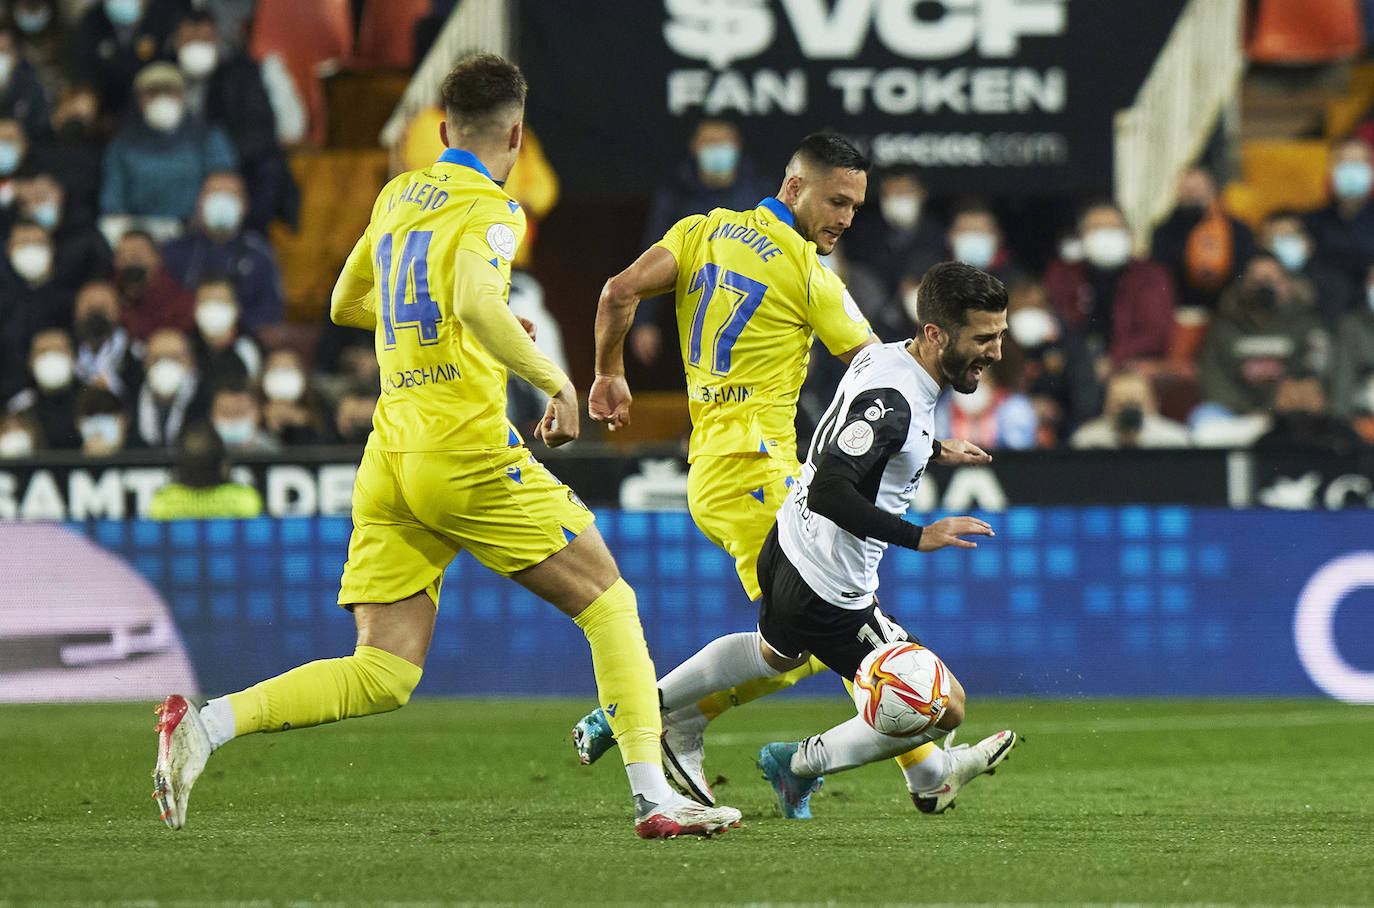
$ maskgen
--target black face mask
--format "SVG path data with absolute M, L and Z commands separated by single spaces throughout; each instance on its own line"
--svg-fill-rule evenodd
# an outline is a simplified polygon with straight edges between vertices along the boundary
M 1127 406 L 1118 410 L 1115 416 L 1114 424 L 1117 431 L 1124 434 L 1139 432 L 1143 426 L 1143 409 L 1138 406 Z
M 119 269 L 119 275 L 122 286 L 135 289 L 140 288 L 147 282 L 149 275 L 149 269 L 141 265 L 130 265 Z
M 1182 203 L 1177 206 L 1176 212 L 1179 218 L 1188 224 L 1195 224 L 1199 222 L 1207 211 L 1207 206 L 1197 203 Z
M 1265 284 L 1253 288 L 1248 295 L 1252 308 L 1261 311 L 1271 311 L 1276 308 L 1278 301 L 1277 291 L 1271 286 Z
M 56 138 L 65 143 L 82 143 L 91 135 L 91 125 L 82 118 L 73 118 L 64 122 L 56 131 Z
M 80 323 L 76 326 L 78 338 L 84 343 L 94 345 L 100 344 L 114 332 L 114 322 L 103 312 L 94 312 L 82 319 Z

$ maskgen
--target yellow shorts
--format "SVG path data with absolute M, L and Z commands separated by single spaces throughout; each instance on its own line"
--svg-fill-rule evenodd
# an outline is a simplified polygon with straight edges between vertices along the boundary
M 365 450 L 355 481 L 352 505 L 353 530 L 338 600 L 340 605 L 395 602 L 425 590 L 437 604 L 444 570 L 459 551 L 465 549 L 491 570 L 506 576 L 537 564 L 563 548 L 594 521 L 591 511 L 521 445 L 488 452 L 396 452 Z
M 757 574 L 757 558 L 763 543 L 774 523 L 776 512 L 782 504 L 792 481 L 801 471 L 797 461 L 760 453 L 717 456 L 696 456 L 688 470 L 688 505 L 693 520 L 706 537 L 733 557 L 743 587 L 752 600 L 758 600 L 761 595 Z

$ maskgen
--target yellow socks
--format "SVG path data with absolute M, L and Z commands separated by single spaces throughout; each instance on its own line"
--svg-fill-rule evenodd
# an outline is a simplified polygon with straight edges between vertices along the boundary
M 932 742 L 927 742 L 894 758 L 900 767 L 905 770 L 925 760 L 937 746 Z
M 606 715 L 625 763 L 647 763 L 659 766 L 661 725 L 655 672 L 638 617 L 635 595 L 623 578 L 618 580 L 572 620 L 583 630 L 590 645 L 600 704 Z
M 696 705 L 709 720 L 713 720 L 733 706 L 741 705 L 784 689 L 812 675 L 827 671 L 826 666 L 813 656 L 807 663 L 797 668 L 768 678 L 753 680 L 724 691 L 715 693 L 701 699 Z
M 272 732 L 323 724 L 343 719 L 394 710 L 407 703 L 422 674 L 421 668 L 398 656 L 370 646 L 358 646 L 352 656 L 310 662 L 226 698 L 233 708 L 236 736 L 257 732 Z

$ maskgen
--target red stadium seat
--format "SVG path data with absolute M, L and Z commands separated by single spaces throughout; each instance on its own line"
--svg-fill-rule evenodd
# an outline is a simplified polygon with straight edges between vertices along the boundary
M 354 51 L 350 0 L 258 0 L 250 40 L 250 53 L 258 61 L 273 53 L 280 55 L 292 77 L 305 104 L 310 120 L 307 144 L 322 146 L 327 138 L 326 106 L 319 67 L 329 61 L 346 62 Z
M 357 49 L 357 62 L 362 66 L 412 68 L 418 61 L 414 59 L 414 34 L 417 21 L 430 13 L 431 0 L 366 0 L 362 16 Z
M 1363 24 L 1359 0 L 1259 0 L 1246 51 L 1252 61 L 1266 63 L 1307 64 L 1331 62 L 1355 57 L 1363 48 Z

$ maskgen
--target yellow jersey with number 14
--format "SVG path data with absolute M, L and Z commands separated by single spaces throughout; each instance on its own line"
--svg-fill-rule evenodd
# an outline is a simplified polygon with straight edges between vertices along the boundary
M 718 209 L 678 221 L 658 244 L 673 254 L 678 264 L 675 305 L 692 425 L 689 461 L 698 456 L 762 452 L 790 459 L 796 458 L 795 404 L 806 375 L 812 337 L 818 335 L 832 353 L 841 353 L 860 345 L 872 331 L 838 277 L 821 265 L 815 245 L 796 232 L 792 212 L 778 199 L 770 197 L 748 212 Z
M 382 384 L 368 448 L 400 452 L 486 450 L 522 443 L 505 417 L 507 371 L 463 327 L 456 317 L 455 285 L 459 250 L 472 250 L 503 277 L 508 292 L 512 260 L 525 233 L 526 219 L 518 204 L 500 188 L 475 154 L 450 148 L 431 167 L 405 173 L 388 182 L 376 200 L 369 225 L 344 265 L 361 279 L 372 281 L 377 317 L 375 344 Z

